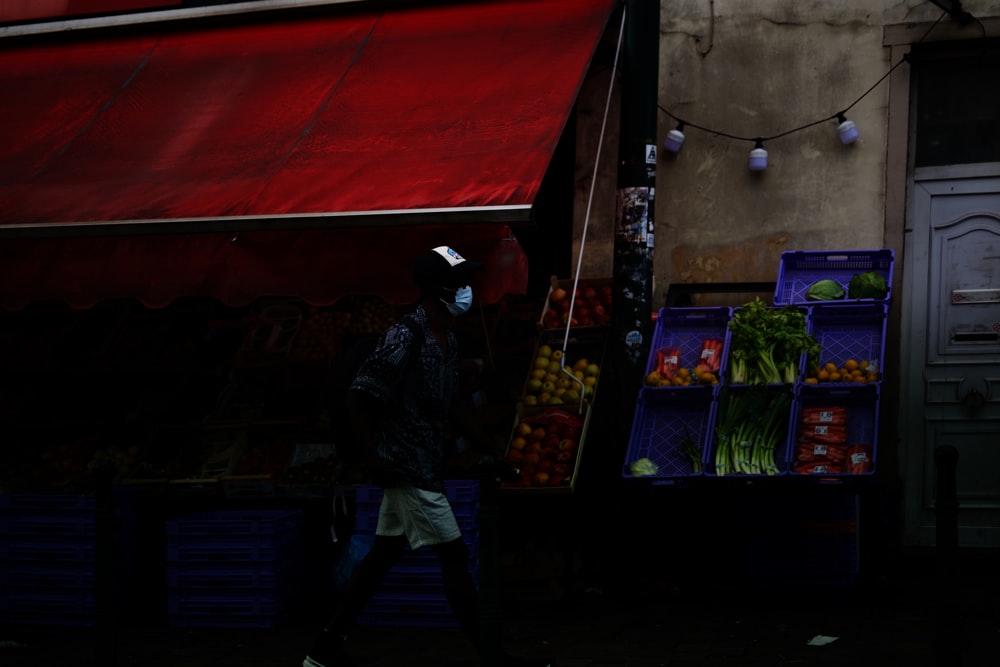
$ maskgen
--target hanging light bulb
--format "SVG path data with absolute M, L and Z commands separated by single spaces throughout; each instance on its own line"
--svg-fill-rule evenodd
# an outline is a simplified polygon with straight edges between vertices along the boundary
M 755 140 L 755 148 L 750 152 L 749 161 L 749 169 L 752 171 L 764 171 L 767 167 L 768 155 L 767 151 L 763 148 L 763 140 L 759 138 Z
M 669 131 L 663 145 L 664 149 L 672 153 L 679 153 L 685 140 L 685 136 L 683 132 L 684 122 L 679 122 L 676 129 Z
M 838 113 L 837 118 L 839 123 L 838 132 L 841 142 L 846 145 L 855 143 L 859 138 L 859 132 L 854 122 L 846 119 L 844 113 Z

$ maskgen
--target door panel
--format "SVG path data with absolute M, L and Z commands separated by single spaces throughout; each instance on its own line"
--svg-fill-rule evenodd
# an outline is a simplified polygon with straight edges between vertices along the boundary
M 915 179 L 910 214 L 911 224 L 904 247 L 904 298 L 902 304 L 901 422 L 903 475 L 906 486 L 904 514 L 904 543 L 913 546 L 931 546 L 935 540 L 935 476 L 934 453 L 938 446 L 953 445 L 958 451 L 957 488 L 959 504 L 959 539 L 963 547 L 1000 546 L 1000 177 L 946 178 L 937 169 L 934 178 Z

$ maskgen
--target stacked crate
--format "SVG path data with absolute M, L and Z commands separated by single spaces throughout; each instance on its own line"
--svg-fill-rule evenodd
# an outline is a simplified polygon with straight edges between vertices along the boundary
M 694 369 L 702 362 L 704 342 L 708 340 L 723 341 L 723 349 L 716 384 L 703 384 L 695 380 L 688 384 L 653 386 L 647 384 L 639 391 L 629 445 L 622 473 L 625 479 L 655 485 L 667 485 L 702 477 L 704 457 L 712 440 L 719 384 L 718 380 L 725 380 L 725 346 L 732 309 L 728 307 L 705 308 L 664 308 L 659 311 L 646 368 L 646 378 L 664 364 L 661 352 L 669 350 L 669 362 L 679 369 Z M 631 464 L 646 458 L 655 466 L 656 473 L 637 475 Z M 679 444 L 686 439 L 690 440 L 701 453 L 699 464 L 695 465 L 691 457 Z
M 440 564 L 434 550 L 428 546 L 415 550 L 406 549 L 401 559 L 388 574 L 358 619 L 360 624 L 378 626 L 436 627 L 457 627 L 458 623 L 445 596 Z M 476 480 L 447 480 L 445 493 L 451 504 L 469 554 L 470 572 L 478 583 L 479 559 L 479 486 Z M 356 491 L 355 531 L 364 534 L 375 534 L 383 489 L 372 486 L 361 486 Z
M 304 560 L 303 510 L 225 510 L 193 513 L 166 521 L 168 622 L 173 627 L 274 627 L 282 624 L 299 608 L 302 600 Z
M 0 624 L 56 625 L 89 627 L 95 624 L 97 608 L 97 505 L 94 496 L 51 494 L 12 494 L 0 496 Z M 115 513 L 115 600 L 108 600 L 120 611 L 128 606 L 130 563 L 126 551 L 134 547 L 134 515 L 126 510 Z
M 824 478 L 841 478 L 873 475 L 876 467 L 878 441 L 878 421 L 888 307 L 885 303 L 834 303 L 809 306 L 809 330 L 821 346 L 820 365 L 828 363 L 840 369 L 850 359 L 866 364 L 864 372 L 871 375 L 863 384 L 849 377 L 841 378 L 836 382 L 823 381 L 799 383 L 793 408 L 792 431 L 788 447 L 789 471 L 791 475 L 820 476 Z M 807 411 L 813 417 L 803 418 Z

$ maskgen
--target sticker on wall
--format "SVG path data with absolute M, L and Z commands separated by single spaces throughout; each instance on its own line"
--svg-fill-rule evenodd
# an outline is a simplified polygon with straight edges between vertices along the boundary
M 632 243 L 638 243 L 647 244 L 651 228 L 649 214 L 649 208 L 652 195 L 652 189 L 648 187 L 620 188 L 617 193 L 618 223 L 616 234 L 620 239 Z

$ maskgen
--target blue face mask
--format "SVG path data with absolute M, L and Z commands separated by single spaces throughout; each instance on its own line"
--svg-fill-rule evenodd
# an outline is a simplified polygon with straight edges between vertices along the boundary
M 454 293 L 454 301 L 451 302 L 441 299 L 451 315 L 456 316 L 464 314 L 470 309 L 473 299 L 473 294 L 470 286 L 464 286 L 456 289 Z

